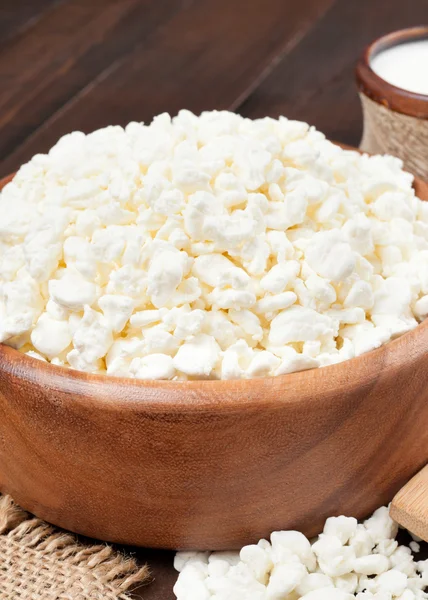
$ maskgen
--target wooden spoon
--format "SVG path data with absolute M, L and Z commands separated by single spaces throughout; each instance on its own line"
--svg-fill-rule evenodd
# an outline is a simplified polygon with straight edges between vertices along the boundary
M 391 503 L 390 512 L 391 517 L 402 526 L 421 538 L 428 543 L 428 464 L 423 469 L 410 480 L 396 495 Z

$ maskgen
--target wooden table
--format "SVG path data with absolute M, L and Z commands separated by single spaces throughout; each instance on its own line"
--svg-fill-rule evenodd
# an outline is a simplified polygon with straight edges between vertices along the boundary
M 353 76 L 355 62 L 363 47 L 375 37 L 394 29 L 428 22 L 428 0 L 259 0 L 0 0 L 0 176 L 14 171 L 34 154 L 45 151 L 62 135 L 74 129 L 89 131 L 110 124 L 124 124 L 132 120 L 148 122 L 157 113 L 168 111 L 173 114 L 183 107 L 199 112 L 205 109 L 231 109 L 249 117 L 286 115 L 291 118 L 308 121 L 337 141 L 358 145 L 361 134 L 361 113 Z M 172 586 L 175 579 L 171 553 L 139 551 L 139 557 L 151 564 L 156 581 L 136 596 L 147 600 L 173 600 Z

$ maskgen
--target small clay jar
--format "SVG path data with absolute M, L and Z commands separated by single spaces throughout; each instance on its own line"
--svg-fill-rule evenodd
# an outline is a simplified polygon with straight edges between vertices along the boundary
M 356 75 L 364 116 L 364 129 L 360 149 L 372 153 L 387 153 L 398 157 L 403 160 L 405 169 L 428 181 L 428 95 L 411 92 L 392 85 L 375 73 L 371 66 L 371 62 L 375 56 L 387 49 L 397 45 L 419 40 L 428 39 L 428 26 L 420 26 L 394 32 L 377 39 L 365 49 L 357 65 Z

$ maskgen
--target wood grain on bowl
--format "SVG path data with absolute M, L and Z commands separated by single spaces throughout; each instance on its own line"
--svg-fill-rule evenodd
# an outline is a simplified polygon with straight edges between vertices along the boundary
M 272 378 L 234 381 L 148 382 L 87 374 L 50 365 L 25 356 L 6 346 L 0 345 L 0 492 L 11 494 L 19 504 L 40 517 L 64 528 L 101 539 L 149 547 L 215 549 L 237 548 L 261 538 L 278 529 L 299 529 L 310 537 L 319 531 L 328 515 L 345 514 L 363 517 L 392 498 L 405 482 L 428 461 L 428 321 L 411 332 L 377 350 L 338 365 Z M 417 195 L 428 200 L 428 185 L 417 180 Z

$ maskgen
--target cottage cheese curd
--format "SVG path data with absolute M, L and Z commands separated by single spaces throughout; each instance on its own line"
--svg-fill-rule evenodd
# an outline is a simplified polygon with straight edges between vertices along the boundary
M 85 371 L 146 379 L 244 378 L 277 375 L 336 363 L 368 351 L 413 328 L 428 315 L 428 205 L 414 196 L 412 176 L 404 172 L 400 160 L 390 157 L 370 157 L 336 147 L 311 126 L 284 118 L 251 120 L 229 112 L 207 112 L 198 117 L 184 110 L 174 118 L 162 113 L 149 126 L 132 122 L 125 128 L 109 127 L 87 135 L 77 131 L 60 139 L 47 155 L 35 155 L 0 193 L 0 340 L 35 358 Z
M 176 554 L 174 565 L 179 574 L 174 590 L 177 600 L 378 600 L 426 600 L 428 596 L 428 560 L 416 561 L 412 554 L 412 550 L 417 553 L 421 549 L 416 542 L 411 542 L 410 547 L 399 545 L 395 538 L 398 530 L 397 524 L 391 519 L 387 507 L 382 507 L 363 523 L 358 523 L 355 518 L 340 516 L 327 519 L 322 534 L 311 543 L 302 533 L 295 531 L 278 531 L 271 534 L 270 541 L 261 540 L 256 544 L 243 547 L 240 552 L 182 552 Z

